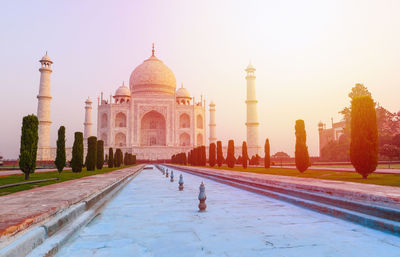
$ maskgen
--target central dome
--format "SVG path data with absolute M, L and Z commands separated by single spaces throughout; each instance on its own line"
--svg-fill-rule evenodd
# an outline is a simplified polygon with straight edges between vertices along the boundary
M 176 79 L 171 69 L 167 66 L 159 59 L 154 55 L 154 47 L 153 49 L 153 53 L 151 57 L 147 59 L 141 64 L 135 68 L 131 74 L 129 83 L 132 94 L 143 93 L 143 94 L 152 93 L 158 93 L 174 95 L 176 87 Z

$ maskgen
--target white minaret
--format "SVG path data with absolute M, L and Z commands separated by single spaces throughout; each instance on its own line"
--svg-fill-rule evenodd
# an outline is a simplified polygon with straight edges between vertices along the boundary
M 209 141 L 210 145 L 212 143 L 216 143 L 216 127 L 215 110 L 215 105 L 212 100 L 211 103 L 209 105 L 210 108 L 209 109 L 210 117 L 209 124 L 209 128 L 210 134 Z
M 84 144 L 87 145 L 87 141 L 88 137 L 92 136 L 92 102 L 89 97 L 85 102 L 85 113 L 84 132 Z
M 246 102 L 247 108 L 247 120 L 246 124 L 247 128 L 247 139 L 248 153 L 250 157 L 254 155 L 259 154 L 259 150 L 260 148 L 258 144 L 258 128 L 259 124 L 258 119 L 257 105 L 255 85 L 255 79 L 256 77 L 254 73 L 256 69 L 249 62 L 249 64 L 245 71 L 247 72 L 246 81 L 247 79 L 247 98 Z
M 50 92 L 50 76 L 52 71 L 51 66 L 53 63 L 49 57 L 47 54 L 40 59 L 41 67 L 39 70 L 41 72 L 39 94 L 37 95 L 38 101 L 38 105 L 37 114 L 39 122 L 38 135 L 38 149 L 37 160 L 51 160 L 50 149 L 50 127 L 51 123 L 50 114 L 50 102 L 52 98 Z

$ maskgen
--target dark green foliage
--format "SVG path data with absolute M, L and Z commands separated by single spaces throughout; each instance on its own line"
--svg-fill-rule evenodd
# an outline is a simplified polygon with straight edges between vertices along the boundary
M 242 158 L 241 162 L 244 169 L 248 168 L 247 167 L 248 161 L 249 157 L 248 159 L 247 145 L 245 141 L 243 141 L 242 146 L 242 154 L 241 158 Z
M 109 149 L 108 160 L 108 167 L 110 168 L 114 167 L 114 159 L 113 152 L 113 148 L 110 147 Z
M 209 147 L 209 165 L 212 167 L 214 167 L 216 163 L 216 147 L 215 143 L 211 143 Z
M 249 165 L 259 165 L 261 157 L 257 154 L 255 155 L 253 155 L 250 160 L 249 163 Z
M 123 165 L 128 165 L 129 161 L 129 156 L 128 152 L 125 152 L 124 159 L 123 163 L 125 164 Z
M 102 140 L 98 140 L 97 143 L 97 153 L 96 164 L 96 168 L 100 170 L 103 168 L 104 162 L 104 141 Z
M 239 156 L 236 160 L 236 164 L 240 165 L 241 163 L 242 165 L 242 157 L 240 154 Z
M 65 141 L 65 127 L 61 125 L 58 131 L 57 148 L 55 163 L 55 164 L 59 173 L 61 173 L 63 169 L 66 165 L 66 160 Z
M 305 125 L 303 120 L 297 120 L 295 126 L 296 143 L 295 148 L 295 159 L 296 167 L 302 174 L 310 165 L 310 161 L 309 157 L 308 148 L 306 144 L 306 136 Z
M 38 126 L 39 124 L 38 119 L 34 114 L 23 117 L 23 121 L 21 131 L 20 151 L 19 160 L 19 165 L 20 169 L 24 172 L 25 176 L 25 180 L 29 180 L 29 174 L 34 172 L 36 168 L 37 149 L 38 141 Z
M 123 161 L 123 155 L 121 149 L 118 148 L 116 149 L 114 167 L 120 167 Z
M 83 136 L 82 132 L 75 132 L 74 137 L 74 141 L 72 151 L 71 167 L 73 172 L 80 172 L 82 171 L 83 163 L 84 147 L 83 149 Z
M 224 161 L 224 159 L 222 151 L 222 143 L 221 141 L 217 141 L 217 163 L 218 167 L 221 167 Z
M 177 154 L 173 155 L 172 155 L 171 159 L 171 163 L 176 164 L 186 165 L 187 164 L 187 160 L 186 153 L 184 152 L 180 153 Z
M 235 152 L 234 145 L 234 140 L 229 140 L 228 143 L 227 157 L 226 159 L 227 165 L 229 168 L 233 168 L 235 165 L 236 160 L 234 154 L 235 156 L 234 150 Z
M 97 159 L 97 137 L 93 136 L 92 136 L 87 139 L 88 141 L 88 146 L 86 162 L 86 166 L 88 171 L 92 171 L 96 169 Z
M 200 146 L 201 155 L 199 156 L 201 156 L 201 160 L 199 161 L 201 161 L 200 165 L 202 166 L 206 166 L 207 162 L 206 151 L 206 147 L 204 146 Z
M 359 97 L 354 97 L 352 101 L 351 110 L 351 132 L 350 155 L 351 162 L 358 173 L 362 175 L 363 178 L 367 178 L 369 174 L 375 171 L 378 163 L 378 132 L 376 111 L 374 107 L 374 102 L 370 96 L 361 96 Z
M 264 161 L 264 166 L 266 169 L 270 168 L 270 164 L 271 160 L 270 155 L 270 146 L 269 139 L 266 139 L 264 149 L 265 154 Z

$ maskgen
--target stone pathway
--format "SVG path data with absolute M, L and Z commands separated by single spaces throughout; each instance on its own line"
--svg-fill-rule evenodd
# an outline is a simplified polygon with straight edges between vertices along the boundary
M 208 173 L 221 175 L 253 181 L 260 183 L 273 184 L 288 187 L 329 194 L 361 201 L 370 202 L 379 205 L 400 209 L 400 187 L 385 186 L 342 181 L 317 179 L 313 178 L 303 178 L 299 177 L 264 174 L 248 172 L 243 172 L 225 169 L 216 169 L 201 167 L 182 166 L 184 167 L 182 168 L 202 171 Z
M 325 166 L 327 167 L 317 166 L 312 166 L 307 169 L 312 170 L 324 170 L 329 171 L 348 172 L 355 172 L 357 171 L 353 168 L 337 167 L 333 167 Z M 391 169 L 379 168 L 375 170 L 374 173 L 385 174 L 400 174 L 400 169 Z M 296 169 L 296 166 L 282 166 L 276 165 L 271 167 L 275 168 L 294 169 Z
M 194 256 L 228 256 L 232 257 L 303 256 L 399 256 L 400 248 L 400 238 L 392 235 L 324 215 L 283 202 L 186 173 L 182 173 L 184 177 L 185 187 L 184 191 L 178 191 L 179 171 L 175 171 L 175 182 L 171 182 L 157 170 L 144 170 L 110 201 L 99 216 L 71 238 L 69 242 L 61 249 L 57 256 L 161 256 L 165 257 Z M 201 181 L 205 182 L 207 198 L 207 212 L 198 213 L 198 202 L 197 198 Z
M 136 166 L 98 175 L 89 176 L 82 178 L 63 182 L 20 192 L 0 197 L 1 208 L 0 209 L 0 239 L 3 239 L 33 225 L 41 222 L 61 210 L 79 202 L 96 193 L 115 182 L 133 173 L 143 165 Z

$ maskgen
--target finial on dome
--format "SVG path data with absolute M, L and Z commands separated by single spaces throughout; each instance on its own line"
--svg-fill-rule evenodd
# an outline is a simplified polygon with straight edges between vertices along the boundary
M 183 88 L 183 81 L 181 84 L 181 88 Z
M 124 84 L 124 80 L 122 86 L 126 86 Z
M 152 45 L 152 56 L 156 56 L 153 54 L 155 53 L 154 44 L 153 42 Z

